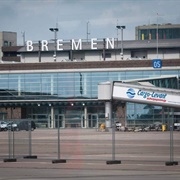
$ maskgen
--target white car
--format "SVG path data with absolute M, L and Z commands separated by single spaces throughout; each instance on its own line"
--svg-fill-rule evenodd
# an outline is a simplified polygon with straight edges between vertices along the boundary
M 0 131 L 7 131 L 8 129 L 8 123 L 7 123 L 4 121 L 0 121 Z
M 17 123 L 16 123 L 12 121 L 11 120 L 8 124 L 8 130 L 15 131 L 17 131 L 18 130 Z

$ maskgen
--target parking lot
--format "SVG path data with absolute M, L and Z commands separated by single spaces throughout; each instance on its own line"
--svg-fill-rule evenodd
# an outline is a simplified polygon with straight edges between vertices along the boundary
M 57 129 L 37 129 L 31 133 L 32 139 L 32 155 L 36 155 L 38 159 L 24 159 L 23 157 L 28 151 L 28 131 L 24 131 L 14 132 L 15 142 L 14 141 L 15 147 L 14 152 L 17 162 L 3 162 L 3 158 L 8 158 L 8 132 L 0 132 L 0 179 L 54 179 L 58 178 L 65 179 L 117 179 L 121 176 L 125 179 L 151 179 L 155 178 L 160 179 L 180 179 L 179 165 L 167 166 L 164 163 L 170 161 L 170 132 L 168 131 L 163 132 L 159 131 L 143 132 L 122 132 L 116 131 L 115 136 L 115 154 L 112 154 L 113 150 L 112 141 L 112 133 L 110 129 L 108 132 L 102 132 L 95 129 L 60 129 L 60 159 L 65 159 L 67 163 L 61 163 L 53 164 L 52 160 L 58 159 L 58 148 L 57 144 L 58 138 L 58 133 Z M 180 162 L 180 132 L 176 130 L 173 134 L 173 160 L 179 162 Z M 112 160 L 113 156 L 117 160 L 121 160 L 121 164 L 106 165 L 106 161 Z

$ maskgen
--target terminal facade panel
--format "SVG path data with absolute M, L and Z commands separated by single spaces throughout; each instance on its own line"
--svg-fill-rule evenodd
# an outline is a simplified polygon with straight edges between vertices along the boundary
M 66 42 L 62 42 L 63 49 L 57 49 L 56 55 L 57 54 L 56 62 L 82 61 L 109 61 L 120 60 L 121 58 L 120 51 L 121 53 L 121 41 L 114 38 L 108 38 L 104 40 L 110 42 L 111 42 L 112 46 L 104 44 L 103 39 L 98 39 L 93 43 L 95 43 L 93 47 L 91 47 L 91 42 L 86 42 L 85 40 L 81 40 L 82 45 L 72 49 L 72 44 L 71 40 Z M 148 40 L 144 41 L 140 40 L 130 40 L 126 41 L 123 41 L 123 60 L 144 60 L 157 58 L 157 44 L 156 40 Z M 37 42 L 32 42 L 32 48 L 30 52 L 26 46 L 19 48 L 18 52 L 21 57 L 21 62 L 26 63 L 51 62 L 54 62 L 53 56 L 54 50 L 54 42 L 47 42 L 47 48 L 43 48 L 39 46 Z M 165 59 L 176 59 L 180 58 L 180 43 L 179 39 L 168 39 L 164 40 L 158 40 L 158 58 Z M 78 45 L 79 40 L 74 40 Z
M 97 128 L 101 123 L 105 123 L 110 127 L 112 118 L 118 119 L 125 119 L 126 126 L 135 126 L 145 124 L 149 124 L 158 121 L 162 121 L 162 106 L 149 106 L 146 104 L 126 103 L 125 107 L 123 103 L 116 102 L 113 106 L 107 102 L 98 100 L 98 85 L 100 82 L 113 81 L 118 81 L 148 78 L 150 83 L 160 87 L 179 89 L 179 78 L 180 72 L 179 68 L 171 68 L 167 67 L 163 69 L 143 68 L 120 68 L 115 68 L 123 66 L 124 61 L 120 62 L 102 62 L 99 64 L 92 62 L 91 67 L 95 66 L 100 68 L 87 68 L 91 65 L 86 66 L 84 62 L 54 63 L 50 65 L 41 63 L 41 69 L 36 70 L 38 63 L 32 64 L 32 70 L 30 64 L 15 64 L 11 67 L 5 64 L 1 66 L 2 70 L 0 76 L 0 85 L 1 89 L 0 96 L 0 102 L 1 119 L 7 120 L 14 119 L 23 119 L 30 118 L 34 119 L 39 128 L 56 128 L 59 120 L 62 128 L 68 128 L 72 127 L 83 128 Z M 174 77 L 168 77 L 167 74 L 174 74 Z M 71 69 L 63 69 L 66 67 L 71 65 Z M 157 78 L 161 76 L 166 76 L 166 78 Z M 75 69 L 76 66 L 84 68 Z M 9 73 L 10 68 L 17 70 L 13 70 Z M 134 65 L 138 63 L 134 61 Z M 128 67 L 128 61 L 126 65 Z
M 136 79 L 145 79 L 149 78 L 148 82 L 157 87 L 179 89 L 180 63 L 180 42 L 178 39 L 168 40 L 159 40 L 158 58 L 162 60 L 162 68 L 154 68 L 152 65 L 152 60 L 157 58 L 157 53 L 156 40 L 146 41 L 138 40 L 124 41 L 124 56 L 122 61 L 120 54 L 121 42 L 115 38 L 104 39 L 94 39 L 92 43 L 81 40 L 74 40 L 74 43 L 82 43 L 83 46 L 76 44 L 72 50 L 72 41 L 64 42 L 63 50 L 57 50 L 57 57 L 55 62 L 53 56 L 55 46 L 53 42 L 49 42 L 48 49 L 43 51 L 39 46 L 39 42 L 33 42 L 33 51 L 27 51 L 27 46 L 7 47 L 3 46 L 2 51 L 2 60 L 0 66 L 0 119 L 3 120 L 23 119 L 30 118 L 34 119 L 38 128 L 56 128 L 59 120 L 61 128 L 70 128 L 74 127 L 81 128 L 98 128 L 101 123 L 105 123 L 109 128 L 113 117 L 118 121 L 123 119 L 124 125 L 131 126 L 135 126 L 162 121 L 162 106 L 140 104 L 129 102 L 125 104 L 117 101 L 112 104 L 103 100 L 101 101 L 98 100 L 98 84 L 102 82 L 125 81 Z M 175 110 L 177 122 L 179 120 L 179 109 Z M 106 40 L 109 43 L 107 48 Z

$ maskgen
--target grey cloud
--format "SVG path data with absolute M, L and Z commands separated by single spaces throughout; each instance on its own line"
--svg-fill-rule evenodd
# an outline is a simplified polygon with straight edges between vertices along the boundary
M 15 17 L 17 15 L 16 10 L 12 7 L 14 6 L 10 6 L 7 4 L 3 3 L 1 4 L 0 2 L 0 18 L 3 19 L 1 18 L 9 19 L 7 18 Z
M 135 26 L 151 23 L 156 23 L 157 19 L 157 11 L 159 14 L 159 22 L 162 23 L 170 22 L 175 23 L 180 23 L 180 13 L 179 9 L 180 5 L 180 0 L 136 0 L 0 0 L 0 15 L 1 27 L 0 31 L 6 30 L 17 31 L 17 32 L 26 31 L 27 38 L 33 40 L 48 39 L 52 38 L 52 33 L 48 30 L 50 26 L 55 26 L 57 22 L 60 30 L 58 34 L 60 38 L 64 38 L 68 39 L 75 38 L 86 38 L 86 24 L 88 20 L 90 22 L 89 27 L 91 32 L 91 36 L 96 37 L 116 37 L 116 31 L 115 27 L 117 23 L 126 25 L 126 29 L 124 32 L 124 39 L 133 38 L 135 33 Z M 22 38 L 20 33 L 19 37 Z

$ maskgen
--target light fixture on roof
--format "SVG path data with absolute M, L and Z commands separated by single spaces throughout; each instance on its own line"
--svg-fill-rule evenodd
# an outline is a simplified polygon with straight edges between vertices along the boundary
M 125 27 L 127 26 L 121 26 L 117 25 L 116 28 L 121 30 L 121 51 L 120 56 L 121 54 L 121 58 L 123 61 L 123 29 L 127 28 Z
M 57 28 L 49 28 L 50 31 L 54 32 L 54 54 L 53 56 L 55 63 L 56 61 L 57 52 L 56 54 L 57 45 L 57 32 L 60 30 Z

